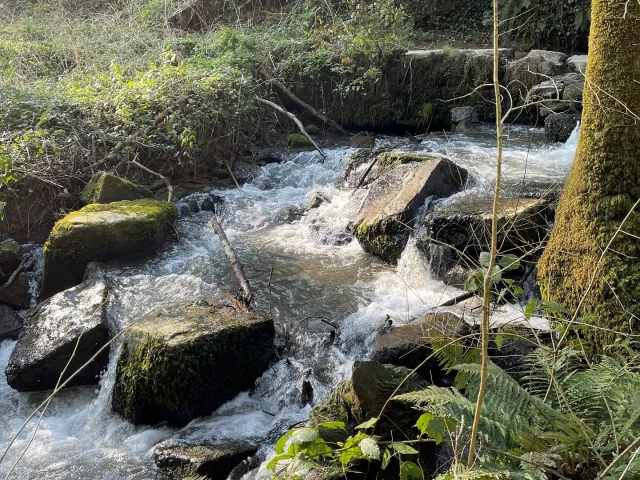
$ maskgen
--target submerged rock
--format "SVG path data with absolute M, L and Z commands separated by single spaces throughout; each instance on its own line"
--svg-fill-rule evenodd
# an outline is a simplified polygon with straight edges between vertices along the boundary
M 0 242 L 0 280 L 1 284 L 4 284 L 15 270 L 17 269 L 21 262 L 20 249 L 20 244 L 11 239 Z
M 30 307 L 31 303 L 31 294 L 30 277 L 28 273 L 22 272 L 16 276 L 12 283 L 9 286 L 0 288 L 0 303 L 4 303 L 12 307 L 19 309 L 26 309 Z
M 433 341 L 458 338 L 463 335 L 467 328 L 465 322 L 456 315 L 450 313 L 426 314 L 425 315 L 405 325 L 396 326 L 391 332 L 378 334 L 375 341 L 371 359 L 381 363 L 406 367 L 410 369 L 416 368 L 421 364 L 433 353 L 431 345 Z M 421 376 L 437 385 L 442 385 L 446 376 L 440 366 L 440 358 L 434 357 L 425 363 L 418 371 Z
M 199 416 L 207 415 L 242 391 L 252 388 L 256 379 L 263 373 L 272 359 L 274 331 L 273 322 L 251 312 L 242 312 L 222 304 L 199 303 L 169 307 L 145 316 L 127 331 L 122 350 L 118 359 L 112 409 L 134 424 L 153 424 L 167 421 L 180 426 Z
M 375 136 L 371 135 L 366 132 L 361 132 L 351 137 L 351 143 L 355 146 L 362 148 L 370 148 L 374 146 L 375 142 Z
M 55 295 L 41 304 L 28 315 L 5 371 L 8 385 L 19 391 L 32 391 L 49 390 L 55 388 L 59 380 L 64 381 L 103 347 L 111 338 L 110 330 L 105 312 L 107 290 L 104 280 L 78 286 Z M 69 385 L 98 384 L 99 376 L 106 366 L 109 358 L 109 348 L 106 348 L 95 360 L 70 381 Z
M 320 192 L 316 192 L 312 194 L 307 203 L 307 209 L 314 209 L 318 208 L 325 203 L 330 202 L 328 198 L 324 193 Z
M 475 108 L 470 106 L 463 107 L 456 107 L 451 110 L 451 124 L 455 127 L 454 132 L 462 132 L 471 129 L 475 125 L 479 123 L 479 120 L 477 112 Z
M 174 202 L 180 200 L 189 195 L 189 192 L 185 188 L 178 186 L 172 186 L 172 201 Z M 153 197 L 157 200 L 166 202 L 168 198 L 169 191 L 167 187 L 163 187 L 156 191 Z
M 419 240 L 418 245 L 428 256 L 432 270 L 437 278 L 445 280 L 450 276 L 450 269 L 460 265 L 464 268 L 475 269 L 481 252 L 489 251 L 491 239 L 491 221 L 492 199 L 471 197 L 426 214 L 425 223 L 426 229 L 424 237 Z M 499 232 L 498 243 L 502 254 L 509 253 L 526 257 L 537 251 L 545 241 L 555 214 L 555 198 L 500 198 L 498 225 Z
M 153 193 L 148 188 L 136 184 L 126 179 L 121 178 L 106 172 L 97 172 L 93 176 L 82 192 L 81 199 L 84 204 L 89 204 L 98 203 L 102 204 L 115 202 L 125 200 L 134 200 L 146 198 L 153 198 Z
M 181 479 L 186 475 L 197 474 L 212 480 L 226 480 L 233 469 L 246 459 L 256 454 L 257 446 L 244 443 L 236 443 L 224 445 L 177 443 L 168 442 L 155 447 L 154 454 L 154 461 L 159 468 L 167 472 L 170 478 Z
M 444 197 L 459 191 L 466 182 L 468 175 L 466 171 L 444 157 L 391 153 L 385 152 L 379 156 L 376 166 L 378 178 L 373 183 L 360 211 L 354 221 L 353 228 L 354 234 L 364 250 L 377 256 L 390 263 L 396 263 L 405 247 L 418 210 L 429 196 Z
M 203 211 L 208 211 L 215 212 L 217 205 L 221 205 L 224 203 L 224 199 L 218 195 L 212 194 L 208 194 L 203 200 L 199 208 Z
M 553 114 L 546 116 L 544 124 L 545 134 L 548 139 L 554 142 L 566 142 L 577 125 L 581 118 L 581 114 Z
M 174 204 L 147 199 L 133 201 L 124 201 L 107 204 L 93 204 L 71 213 L 56 223 L 44 247 L 44 262 L 42 294 L 45 298 L 81 282 L 87 265 L 91 261 L 106 261 L 127 256 L 155 253 L 164 244 L 167 237 L 171 232 L 177 216 Z
M 13 309 L 6 305 L 0 303 L 0 342 L 9 339 L 17 339 L 23 324 L 23 320 Z

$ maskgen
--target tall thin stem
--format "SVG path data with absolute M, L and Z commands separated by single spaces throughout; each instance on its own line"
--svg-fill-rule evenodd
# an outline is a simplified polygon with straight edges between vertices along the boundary
M 493 0 L 493 80 L 495 97 L 497 154 L 496 176 L 493 203 L 490 259 L 487 271 L 484 276 L 483 289 L 483 303 L 481 331 L 481 351 L 482 357 L 480 385 L 475 409 L 468 458 L 467 467 L 471 468 L 475 461 L 476 445 L 482 409 L 486 392 L 489 360 L 488 352 L 489 338 L 490 296 L 490 288 L 496 264 L 498 223 L 498 212 L 501 187 L 503 137 L 502 132 L 502 113 L 499 71 L 499 9 L 498 0 Z

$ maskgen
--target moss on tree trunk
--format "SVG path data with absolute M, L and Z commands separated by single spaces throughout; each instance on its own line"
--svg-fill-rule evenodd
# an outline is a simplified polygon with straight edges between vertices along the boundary
M 592 23 L 589 60 L 587 67 L 581 133 L 575 160 L 559 205 L 555 228 L 547 248 L 540 262 L 538 279 L 544 298 L 560 302 L 573 313 L 579 308 L 579 315 L 593 314 L 598 318 L 597 325 L 626 334 L 640 327 L 640 243 L 640 211 L 630 213 L 621 231 L 616 235 L 617 230 L 640 196 L 640 83 L 640 3 L 633 1 L 624 3 L 617 0 L 594 0 L 592 6 Z M 589 336 L 609 341 L 613 340 L 613 335 L 602 335 L 603 331 L 591 328 Z M 613 241 L 603 257 L 592 287 L 588 288 L 603 251 L 614 236 Z

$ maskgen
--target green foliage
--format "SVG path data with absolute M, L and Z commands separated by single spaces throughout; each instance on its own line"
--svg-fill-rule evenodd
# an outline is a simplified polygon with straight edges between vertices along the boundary
M 400 480 L 423 479 L 423 472 L 416 463 L 405 460 L 404 455 L 417 455 L 418 451 L 409 445 L 401 442 L 383 442 L 377 437 L 364 432 L 373 428 L 377 422 L 378 418 L 372 418 L 356 427 L 357 432 L 347 438 L 344 442 L 330 443 L 321 438 L 320 434 L 322 430 L 346 429 L 344 422 L 328 422 L 320 424 L 315 428 L 303 427 L 292 429 L 279 439 L 275 447 L 275 455 L 267 465 L 267 469 L 274 471 L 274 479 L 301 479 L 307 472 L 314 471 L 321 473 L 323 478 L 335 478 L 353 471 L 360 462 L 379 462 L 382 470 L 386 469 L 394 457 L 400 461 Z
M 545 479 L 547 471 L 557 471 L 561 465 L 575 471 L 599 464 L 601 470 L 621 454 L 624 446 L 630 445 L 640 437 L 640 377 L 637 354 L 624 362 L 603 356 L 589 366 L 581 364 L 579 352 L 569 349 L 552 352 L 540 349 L 531 360 L 531 372 L 527 378 L 525 388 L 494 364 L 490 364 L 487 390 L 479 430 L 485 456 L 478 466 L 458 472 L 452 471 L 439 478 L 443 480 L 456 478 L 483 479 L 520 478 L 530 480 Z M 416 423 L 421 433 L 434 436 L 428 429 L 445 429 L 456 436 L 468 434 L 472 423 L 480 382 L 480 364 L 457 364 L 456 388 L 430 387 L 424 390 L 401 395 L 395 398 L 411 403 L 424 412 Z M 631 477 L 640 473 L 640 461 L 633 451 L 625 451 L 620 463 L 607 478 L 618 478 L 626 467 Z M 442 425 L 431 426 L 436 419 L 442 420 Z

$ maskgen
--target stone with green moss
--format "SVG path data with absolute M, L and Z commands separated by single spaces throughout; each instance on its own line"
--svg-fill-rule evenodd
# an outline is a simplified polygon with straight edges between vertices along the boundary
M 150 314 L 140 320 L 127 331 L 117 365 L 115 386 L 113 396 L 113 410 L 135 424 L 156 424 L 164 421 L 183 426 L 196 417 L 207 415 L 241 392 L 252 388 L 256 380 L 267 368 L 272 358 L 274 331 L 274 323 L 252 312 L 243 312 L 221 304 L 198 302 L 200 303 L 173 306 Z
M 287 146 L 294 148 L 307 148 L 312 147 L 312 145 L 308 138 L 301 134 L 291 134 L 287 137 L 286 142 Z
M 92 204 L 68 215 L 56 223 L 44 247 L 44 263 L 42 293 L 45 298 L 81 282 L 83 278 L 86 266 L 90 261 L 106 261 L 124 257 L 154 253 L 161 248 L 172 231 L 177 215 L 175 206 L 170 203 L 146 199 L 116 202 L 108 204 Z
M 457 192 L 465 185 L 468 176 L 468 172 L 446 158 L 424 155 L 416 155 L 385 152 L 379 155 L 376 165 L 376 179 L 373 183 L 360 211 L 354 220 L 353 229 L 355 236 L 364 250 L 375 255 L 392 264 L 396 263 L 405 247 L 414 222 L 415 215 L 428 197 L 445 197 Z
M 97 203 L 102 204 L 115 202 L 125 200 L 134 200 L 146 198 L 153 198 L 153 193 L 148 188 L 136 184 L 128 180 L 106 172 L 97 172 L 93 176 L 82 192 L 81 199 L 84 204 L 90 204 Z

